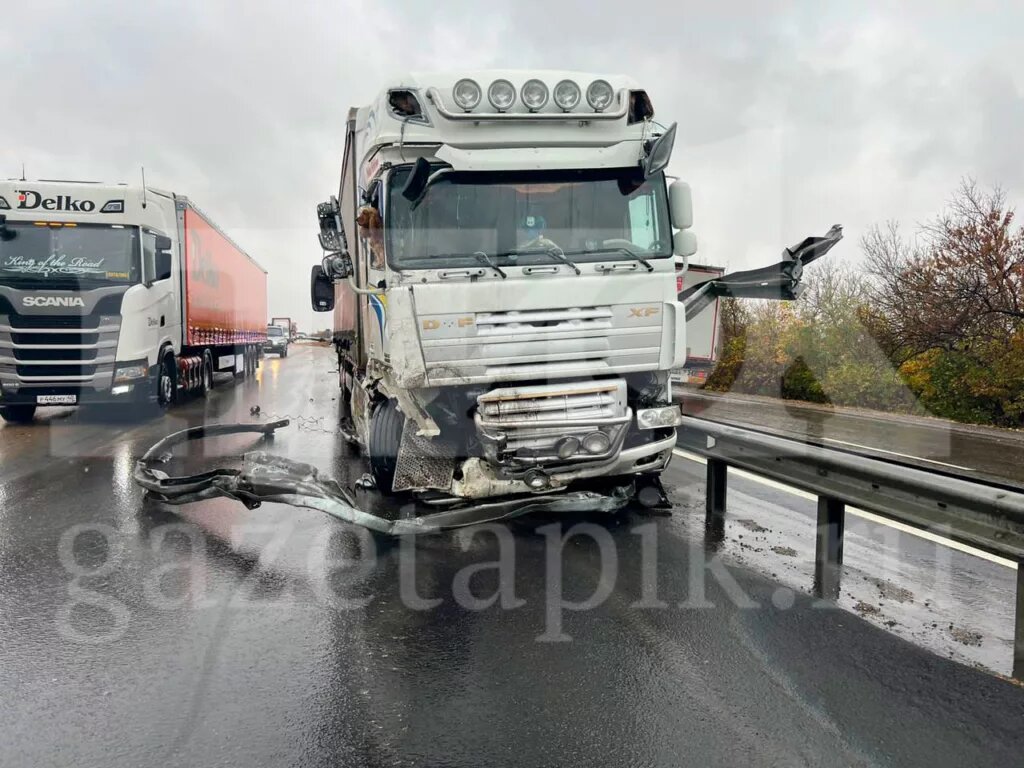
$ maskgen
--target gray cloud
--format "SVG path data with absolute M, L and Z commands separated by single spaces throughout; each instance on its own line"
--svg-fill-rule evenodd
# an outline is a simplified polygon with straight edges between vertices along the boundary
M 980 4 L 967 11 L 940 3 L 820 9 L 820 3 L 723 3 L 712 8 L 636 5 L 634 17 L 623 18 L 624 4 L 607 0 L 585 3 L 531 0 L 490 8 L 475 2 L 388 5 L 368 2 L 216 2 L 209 0 L 86 3 L 53 1 L 6 5 L 0 36 L 0 65 L 6 73 L 0 173 L 15 175 L 25 161 L 30 176 L 134 181 L 144 163 L 151 183 L 190 195 L 271 271 L 271 311 L 313 323 L 306 296 L 307 267 L 319 257 L 313 229 L 313 205 L 336 189 L 347 109 L 369 101 L 389 76 L 410 70 L 533 67 L 625 72 L 646 84 L 662 122 L 679 121 L 681 132 L 671 170 L 693 183 L 702 258 L 742 268 L 774 257 L 782 246 L 837 222 L 846 224 L 849 240 L 833 257 L 855 260 L 857 235 L 875 221 L 892 218 L 913 222 L 934 214 L 964 174 L 1006 186 L 1012 200 L 1024 185 L 1024 168 L 1012 143 L 1024 128 L 1024 99 L 1013 34 L 1024 17 L 1015 4 Z

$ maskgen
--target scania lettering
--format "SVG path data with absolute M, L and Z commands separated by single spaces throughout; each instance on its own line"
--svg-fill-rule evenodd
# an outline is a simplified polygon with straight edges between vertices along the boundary
M 80 297 L 63 297 L 51 296 L 43 297 L 27 296 L 22 299 L 23 306 L 42 306 L 65 307 L 85 307 L 84 299 Z
M 213 385 L 215 371 L 254 375 L 266 337 L 266 273 L 184 196 L 149 188 L 70 182 L 17 182 L 0 182 L 0 416 L 7 421 L 30 421 L 38 406 L 100 404 L 141 411 L 165 409 L 186 393 L 206 394 Z
M 681 410 L 673 403 L 669 372 L 686 364 L 687 314 L 676 285 L 696 251 L 690 187 L 665 176 L 677 128 L 656 123 L 652 103 L 644 88 L 626 77 L 557 72 L 413 74 L 386 87 L 371 105 L 349 111 L 339 193 L 317 208 L 324 259 L 311 273 L 313 310 L 334 312 L 346 435 L 368 456 L 372 484 L 385 493 L 411 493 L 441 511 L 503 498 L 537 500 L 531 508 L 572 508 L 557 501 L 568 493 L 593 508 L 615 509 L 634 497 L 650 507 L 667 504 L 658 479 L 672 457 Z M 503 501 L 482 514 L 500 517 L 511 508 Z

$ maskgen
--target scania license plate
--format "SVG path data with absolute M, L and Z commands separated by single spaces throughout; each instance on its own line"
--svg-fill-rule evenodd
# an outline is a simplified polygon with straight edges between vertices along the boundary
M 77 402 L 77 395 L 38 395 L 36 399 L 37 405 L 75 405 Z

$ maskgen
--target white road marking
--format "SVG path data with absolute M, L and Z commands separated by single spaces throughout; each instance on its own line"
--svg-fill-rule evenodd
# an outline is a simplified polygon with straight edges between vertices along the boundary
M 922 462 L 924 462 L 968 472 L 978 472 L 974 468 L 962 466 L 931 459 L 919 457 L 875 447 L 858 444 L 833 438 L 822 437 L 821 439 L 825 441 L 890 455 Z
M 938 535 L 931 532 L 901 523 L 852 506 L 846 506 L 847 511 L 860 518 L 896 529 L 900 531 L 943 546 L 963 552 L 1014 570 L 1018 567 L 1015 561 L 1002 557 Z M 729 467 L 729 471 L 739 476 L 772 488 L 812 501 L 817 501 L 817 495 L 740 469 Z M 676 448 L 673 454 L 697 463 L 706 464 L 706 459 L 698 455 Z

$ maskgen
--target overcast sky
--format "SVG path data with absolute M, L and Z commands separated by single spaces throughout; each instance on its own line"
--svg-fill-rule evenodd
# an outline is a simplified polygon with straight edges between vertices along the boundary
M 291 0 L 134 0 L 130 2 L 36 0 L 3 4 L 0 19 L 0 64 L 5 73 L 0 124 L 0 175 L 14 177 L 24 161 L 29 177 L 136 182 L 142 164 L 151 184 L 189 195 L 270 271 L 270 313 L 291 316 L 310 329 L 307 271 L 321 255 L 315 239 L 314 205 L 337 190 L 345 118 L 349 106 L 366 104 L 393 74 L 426 69 L 550 68 L 630 74 L 649 90 L 660 122 L 679 121 L 680 130 L 670 171 L 692 183 L 701 262 L 746 268 L 769 262 L 787 245 L 841 222 L 848 238 L 828 258 L 857 260 L 859 235 L 871 224 L 894 218 L 911 225 L 936 213 L 964 175 L 1004 187 L 1014 203 L 1024 194 L 1024 168 L 1019 147 L 1024 131 L 1024 67 L 1020 63 L 1024 3 L 956 2 L 899 3 L 745 2 L 639 4 L 611 0 L 409 3 Z

